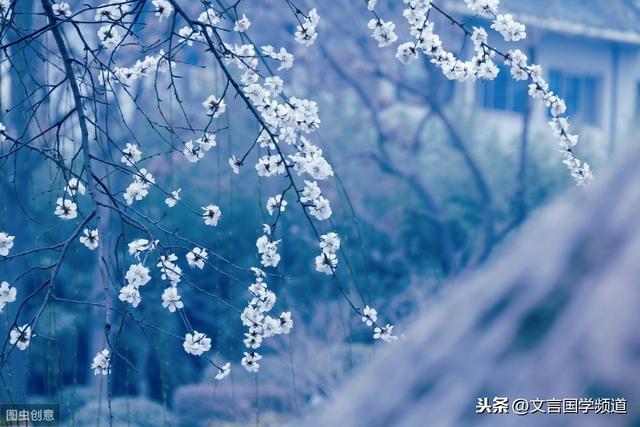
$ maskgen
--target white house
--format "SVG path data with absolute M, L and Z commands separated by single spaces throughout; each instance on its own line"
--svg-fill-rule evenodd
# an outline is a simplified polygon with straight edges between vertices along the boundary
M 490 42 L 503 50 L 518 48 L 527 54 L 531 62 L 540 64 L 553 91 L 565 98 L 572 124 L 578 128 L 583 144 L 589 145 L 589 149 L 607 154 L 613 151 L 616 146 L 634 137 L 636 126 L 640 121 L 640 1 L 632 0 L 501 0 L 501 13 L 510 13 L 527 26 L 527 39 L 516 43 L 505 43 L 497 33 L 490 35 Z M 524 125 L 528 122 L 528 135 L 540 130 L 548 131 L 546 111 L 535 102 L 528 101 L 526 84 L 512 80 L 507 69 L 494 81 L 474 84 L 456 83 L 455 100 L 465 106 L 473 106 L 476 115 L 479 109 L 483 126 L 489 131 L 496 131 L 504 141 L 522 137 Z M 462 1 L 446 1 L 447 9 L 454 11 L 471 26 L 482 19 L 473 17 Z

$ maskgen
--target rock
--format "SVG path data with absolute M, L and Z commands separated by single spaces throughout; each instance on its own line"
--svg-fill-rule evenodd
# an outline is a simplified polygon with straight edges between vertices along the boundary
M 406 330 L 406 337 L 382 351 L 347 384 L 320 413 L 311 415 L 304 425 L 319 426 L 393 426 L 530 425 L 595 426 L 640 425 L 640 414 L 636 406 L 640 397 L 640 210 L 640 150 L 634 148 L 606 175 L 602 172 L 597 182 L 586 188 L 578 188 L 537 213 L 479 270 L 446 285 L 448 291 L 408 325 L 396 327 Z M 525 416 L 476 414 L 477 398 L 496 396 L 530 399 L 597 398 L 625 398 L 630 415 L 579 415 L 530 414 Z

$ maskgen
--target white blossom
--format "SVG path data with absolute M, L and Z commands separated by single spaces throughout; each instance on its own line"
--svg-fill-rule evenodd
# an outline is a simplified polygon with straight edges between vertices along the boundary
M 219 207 L 215 205 L 211 204 L 201 208 L 204 210 L 203 216 L 205 224 L 211 226 L 217 226 L 218 222 L 221 217 L 221 211 Z
M 139 201 L 145 198 L 148 194 L 148 190 L 149 186 L 143 182 L 139 182 L 133 181 L 127 188 L 123 196 L 129 206 L 135 201 Z
M 84 195 L 86 191 L 86 189 L 84 185 L 81 181 L 74 177 L 70 179 L 64 189 L 69 195 L 74 196 L 78 193 L 82 195 Z
M 206 336 L 206 334 L 195 331 L 194 330 L 193 334 L 187 333 L 184 340 L 183 345 L 185 352 L 198 356 L 208 351 L 211 347 L 211 339 Z
M 283 200 L 282 195 L 279 194 L 275 196 L 268 199 L 266 205 L 266 209 L 269 215 L 273 215 L 274 211 L 275 210 L 279 209 L 280 212 L 284 212 L 286 209 L 287 204 L 288 204 L 286 200 Z
M 322 235 L 319 245 L 323 253 L 336 253 L 340 248 L 340 239 L 338 235 L 333 232 L 329 232 L 329 233 Z
M 245 32 L 251 26 L 251 22 L 250 21 L 246 16 L 247 15 L 243 14 L 242 18 L 236 21 L 234 25 L 234 31 L 239 32 Z
M 137 263 L 130 266 L 125 276 L 128 284 L 137 288 L 138 287 L 146 285 L 151 279 L 149 273 L 149 269 L 141 263 Z
M 181 281 L 182 269 L 174 262 L 178 259 L 176 255 L 172 253 L 173 254 L 164 255 L 160 256 L 159 261 L 156 266 L 160 269 L 161 273 L 161 279 L 169 281 L 173 285 L 171 286 L 175 286 Z
M 152 4 L 155 8 L 155 16 L 158 16 L 160 21 L 164 18 L 170 17 L 173 12 L 174 8 L 168 0 L 153 0 Z
M 140 254 L 146 251 L 154 250 L 157 242 L 151 242 L 146 239 L 136 239 L 128 244 L 128 253 L 137 259 L 140 259 Z
M 200 145 L 196 144 L 195 145 L 193 141 L 189 141 L 185 143 L 185 148 L 183 149 L 183 153 L 187 160 L 193 163 L 197 163 L 201 159 L 204 157 L 204 152 Z
M 332 212 L 329 201 L 325 197 L 320 196 L 314 201 L 313 205 L 309 209 L 310 214 L 319 220 L 326 220 L 331 216 Z
M 54 213 L 63 220 L 68 220 L 73 219 L 77 217 L 77 205 L 72 201 L 68 199 L 58 198 L 56 202 L 56 208 Z
M 206 115 L 214 117 L 212 118 L 217 118 L 224 113 L 226 109 L 226 105 L 224 99 L 219 99 L 214 95 L 210 95 L 202 104 L 205 109 Z
M 367 326 L 372 326 L 377 320 L 377 311 L 373 308 L 368 306 L 368 305 L 363 309 L 363 313 L 362 320 Z
M 263 337 L 256 332 L 255 331 L 253 332 L 244 334 L 246 338 L 243 341 L 245 345 L 247 348 L 256 349 L 260 347 L 263 339 Z
M 506 41 L 518 41 L 522 39 L 526 38 L 525 26 L 522 24 L 514 20 L 511 14 L 505 14 L 503 15 L 497 15 L 491 26 L 494 29 L 502 35 Z
M 412 62 L 418 58 L 418 53 L 414 42 L 407 42 L 399 45 L 395 56 L 401 63 L 406 64 Z
M 103 46 L 108 49 L 112 49 L 116 47 L 122 40 L 122 36 L 118 28 L 113 24 L 108 24 L 100 27 L 98 31 L 98 38 Z
M 224 379 L 229 375 L 231 370 L 231 366 L 230 363 L 226 363 L 221 367 L 218 368 L 218 372 L 215 377 L 215 379 L 219 381 Z
M 27 349 L 33 336 L 35 336 L 29 324 L 26 324 L 21 326 L 17 326 L 12 329 L 10 333 L 10 344 L 15 345 L 18 349 L 23 351 Z
M 287 334 L 289 334 L 293 326 L 293 321 L 290 312 L 282 312 L 279 317 L 280 325 L 282 333 Z
M 258 362 L 262 357 L 260 354 L 254 351 L 248 352 L 250 353 L 245 352 L 243 357 L 241 361 L 242 366 L 244 366 L 247 371 L 252 372 L 257 372 L 260 366 Z
M 177 204 L 177 202 L 181 200 L 180 193 L 182 188 L 178 188 L 180 189 L 175 190 L 170 193 L 170 196 L 165 199 L 165 203 L 168 207 L 172 208 L 173 207 Z
M 68 17 L 72 15 L 69 4 L 65 2 L 58 2 L 52 5 L 52 9 L 55 15 Z
M 394 43 L 398 38 L 398 37 L 394 31 L 395 29 L 395 24 L 390 21 L 385 22 L 385 21 L 378 19 L 371 19 L 368 24 L 369 29 L 373 30 L 372 36 L 378 43 L 378 47 L 383 47 L 388 46 Z
M 277 246 L 280 242 L 280 240 L 273 241 L 269 239 L 268 235 L 264 235 L 257 239 L 256 244 L 258 251 L 261 256 L 261 264 L 266 267 L 277 267 L 278 264 L 281 258 L 277 251 Z
M 305 185 L 300 199 L 303 202 L 315 202 L 321 195 L 321 190 L 316 181 L 310 181 L 304 180 Z
M 96 9 L 96 13 L 95 18 L 96 21 L 117 21 L 121 19 L 124 15 L 130 11 L 130 5 L 122 0 L 110 0 L 109 4 L 113 6 L 101 6 Z
M 17 292 L 16 288 L 11 286 L 8 282 L 4 281 L 0 284 L 0 313 L 3 313 L 4 308 L 7 304 L 15 301 Z
M 254 166 L 259 176 L 267 177 L 286 173 L 285 172 L 285 166 L 283 161 L 281 157 L 277 155 L 272 155 L 268 156 L 264 156 L 258 159 L 258 163 Z
M 235 156 L 233 154 L 231 158 L 229 158 L 228 162 L 232 170 L 235 174 L 239 174 L 239 169 L 241 165 L 241 162 Z
M 153 184 L 155 184 L 155 180 L 151 173 L 147 171 L 146 167 L 141 169 L 133 175 L 134 181 L 134 182 L 143 184 L 144 185 L 148 187 Z
M 282 329 L 281 324 L 279 319 L 273 318 L 269 316 L 265 316 L 262 323 L 262 337 L 266 338 L 282 333 Z
M 474 12 L 480 14 L 485 17 L 491 17 L 495 15 L 498 10 L 499 0 L 465 0 L 465 2 L 470 9 Z
M 182 309 L 184 305 L 179 294 L 178 295 L 177 287 L 171 286 L 165 288 L 162 295 L 162 306 L 167 309 L 172 313 L 178 309 Z
M 217 145 L 216 138 L 215 134 L 211 134 L 207 133 L 202 137 L 197 141 L 197 142 L 204 152 L 208 152 L 209 150 Z M 224 101 L 221 101 L 221 106 L 224 106 Z
M 276 95 L 281 93 L 283 91 L 284 83 L 282 79 L 280 77 L 276 76 L 272 76 L 265 78 L 265 86 L 267 86 L 272 94 Z
M 125 286 L 120 289 L 119 296 L 119 300 L 125 302 L 130 303 L 135 309 L 141 301 L 141 296 L 138 287 L 130 284 Z
M 83 231 L 83 236 L 79 237 L 80 242 L 90 250 L 94 250 L 98 247 L 99 239 L 98 230 L 96 229 L 91 230 L 86 227 Z
M 338 262 L 337 256 L 332 253 L 326 253 L 324 252 L 315 258 L 316 267 L 316 271 L 324 273 L 328 275 L 334 274 L 334 271 L 337 266 Z
M 136 144 L 127 143 L 125 148 L 122 151 L 121 162 L 127 164 L 128 166 L 132 166 L 136 163 L 140 161 L 142 153 Z
M 105 348 L 94 356 L 91 367 L 94 371 L 94 375 L 109 375 L 111 372 L 111 357 L 108 349 Z
M 376 339 L 382 339 L 383 341 L 390 342 L 397 340 L 397 337 L 392 335 L 392 333 L 394 326 L 388 324 L 382 328 L 378 327 L 374 328 L 374 333 L 373 338 Z
M 14 242 L 15 236 L 9 235 L 8 233 L 4 232 L 0 232 L 0 256 L 8 256 L 10 249 L 14 246 Z
M 186 258 L 188 263 L 190 267 L 197 267 L 203 270 L 205 262 L 208 258 L 207 249 L 196 247 L 186 254 Z
M 271 45 L 261 46 L 261 48 L 263 55 L 279 61 L 280 65 L 277 70 L 286 70 L 290 69 L 293 65 L 294 60 L 294 56 L 287 51 L 284 47 L 281 47 L 279 51 L 276 51 Z
M 315 8 L 314 8 L 309 11 L 308 17 L 305 17 L 302 23 L 296 27 L 296 31 L 294 35 L 296 41 L 301 44 L 308 47 L 312 45 L 315 41 L 317 37 L 317 33 L 316 28 L 319 22 L 320 18 Z
M 221 16 L 212 8 L 208 8 L 207 11 L 201 13 L 198 18 L 198 22 L 205 24 L 211 25 L 212 26 L 216 25 L 220 22 Z
M 8 21 L 11 18 L 12 14 L 12 4 L 13 4 L 11 0 L 0 0 L 0 22 L 4 21 Z

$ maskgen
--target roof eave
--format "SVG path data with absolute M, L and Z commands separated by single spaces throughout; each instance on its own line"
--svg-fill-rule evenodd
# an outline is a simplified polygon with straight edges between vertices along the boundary
M 542 19 L 537 17 L 515 13 L 507 11 L 525 25 L 530 26 L 548 31 L 564 34 L 577 35 L 620 43 L 629 44 L 640 45 L 640 34 L 633 32 L 620 31 L 612 29 L 593 28 L 582 24 L 558 20 Z M 448 9 L 457 13 L 468 16 L 476 15 L 463 4 L 457 4 L 447 0 L 446 4 Z

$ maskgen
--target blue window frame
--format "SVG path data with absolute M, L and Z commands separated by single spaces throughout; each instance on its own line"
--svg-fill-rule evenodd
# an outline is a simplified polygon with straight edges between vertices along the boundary
M 500 71 L 496 79 L 487 81 L 478 82 L 477 85 L 476 99 L 478 104 L 487 109 L 507 111 L 522 113 L 525 111 L 527 99 L 527 83 L 513 80 L 510 74 L 510 70 L 503 66 L 499 66 Z
M 568 115 L 578 120 L 591 125 L 598 125 L 600 120 L 599 108 L 600 104 L 600 77 L 593 75 L 568 73 L 560 70 L 550 69 L 549 80 L 550 89 L 556 93 L 565 100 Z

